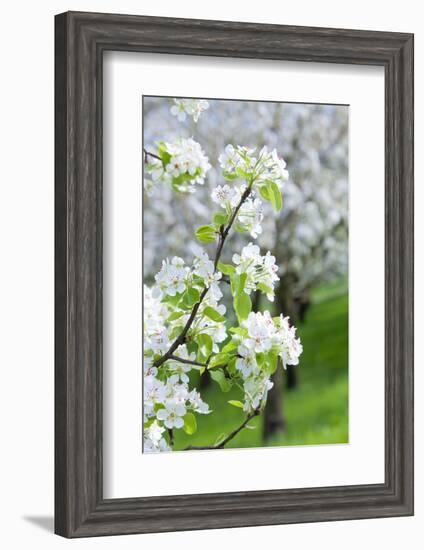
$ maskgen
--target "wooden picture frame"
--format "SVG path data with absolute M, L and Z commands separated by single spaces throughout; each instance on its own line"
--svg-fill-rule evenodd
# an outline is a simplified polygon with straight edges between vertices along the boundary
M 55 17 L 55 133 L 55 276 L 56 290 L 55 323 L 55 532 L 66 537 L 77 537 L 247 526 L 412 515 L 413 511 L 413 34 L 364 31 L 119 15 L 67 12 Z M 381 484 L 119 499 L 103 499 L 102 483 L 102 55 L 107 50 L 114 50 L 369 65 L 383 65 L 385 72 L 385 307 L 387 311 L 385 327 L 385 482 Z

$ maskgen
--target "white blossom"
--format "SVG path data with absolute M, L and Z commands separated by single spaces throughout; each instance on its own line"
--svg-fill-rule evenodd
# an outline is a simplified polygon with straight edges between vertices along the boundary
M 166 443 L 162 436 L 166 429 L 159 425 L 155 419 L 148 427 L 144 429 L 144 452 L 157 452 L 163 449 L 163 442 Z
M 288 181 L 289 175 L 286 166 L 286 162 L 279 157 L 275 148 L 270 153 L 265 145 L 261 150 L 257 158 L 253 155 L 256 150 L 242 146 L 235 146 L 228 144 L 225 148 L 224 152 L 219 157 L 219 162 L 223 171 L 224 177 L 231 178 L 242 178 L 258 185 L 268 180 L 272 180 L 281 188 L 284 182 Z
M 164 294 L 174 296 L 178 293 L 185 292 L 188 273 L 189 269 L 184 266 L 184 261 L 178 257 L 173 257 L 170 263 L 168 259 L 163 260 L 161 269 L 155 277 L 157 286 L 154 288 L 153 293 L 154 297 Z
M 177 117 L 179 121 L 183 121 L 186 119 L 186 115 L 191 116 L 196 123 L 203 112 L 209 108 L 209 104 L 208 101 L 201 99 L 202 100 L 190 99 L 173 99 L 174 104 L 170 110 L 173 115 Z
M 165 384 L 152 375 L 148 375 L 144 377 L 143 386 L 144 408 L 144 412 L 147 416 L 151 416 L 153 414 L 155 405 L 164 403 L 167 396 L 167 389 Z
M 277 332 L 279 345 L 281 346 L 279 353 L 285 369 L 287 365 L 299 365 L 299 357 L 303 351 L 303 347 L 299 338 L 296 338 L 296 328 L 289 325 L 289 317 L 284 317 L 281 313 L 279 323 L 279 328 Z
M 203 185 L 204 183 L 206 174 L 211 166 L 199 143 L 190 138 L 180 138 L 172 142 L 161 142 L 158 149 L 161 159 L 146 154 L 147 163 L 146 167 L 146 171 L 152 179 L 146 178 L 145 183 L 145 187 L 150 194 L 153 188 L 156 184 L 161 183 L 172 186 L 174 190 L 183 193 L 193 193 L 195 184 Z
M 262 228 L 261 223 L 264 217 L 262 201 L 258 198 L 253 198 L 249 196 L 243 203 L 238 213 L 237 220 L 250 234 L 253 238 L 257 238 L 262 232 Z
M 248 337 L 243 342 L 244 347 L 257 353 L 261 353 L 269 351 L 273 344 L 272 336 L 275 331 L 275 328 L 269 312 L 265 311 L 264 313 L 258 312 L 257 313 L 251 312 L 244 324 L 248 331 Z
M 265 256 L 261 256 L 259 246 L 250 243 L 241 250 L 241 255 L 237 254 L 233 254 L 233 261 L 236 266 L 236 272 L 240 274 L 245 272 L 247 276 L 245 287 L 245 291 L 250 294 L 252 290 L 256 290 L 259 284 L 263 286 L 259 287 L 266 293 L 267 297 L 270 301 L 274 301 L 274 285 L 280 279 L 277 275 L 278 267 L 275 262 L 275 257 L 268 251 Z
M 251 377 L 246 379 L 243 386 L 245 394 L 244 410 L 249 413 L 257 409 L 266 402 L 267 394 L 269 390 L 273 387 L 273 382 L 266 376 L 259 374 L 257 377 Z
M 234 194 L 234 191 L 227 184 L 223 186 L 219 185 L 212 190 L 211 196 L 212 200 L 216 203 L 220 205 L 221 207 L 225 208 L 229 205 Z
M 177 428 L 182 428 L 184 424 L 183 416 L 186 414 L 186 409 L 184 405 L 173 400 L 167 400 L 165 403 L 165 407 L 158 410 L 157 415 L 157 419 L 163 421 L 165 426 L 169 429 Z
M 201 397 L 199 392 L 195 389 L 193 389 L 190 393 L 188 397 L 190 406 L 192 407 L 194 411 L 200 414 L 208 414 L 211 412 L 209 408 L 209 405 L 203 401 Z

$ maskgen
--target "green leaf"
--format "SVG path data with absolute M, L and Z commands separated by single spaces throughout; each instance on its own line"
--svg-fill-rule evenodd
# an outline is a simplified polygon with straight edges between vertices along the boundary
M 225 365 L 227 364 L 229 359 L 230 359 L 230 355 L 229 355 L 225 353 L 219 353 L 215 355 L 214 356 L 209 363 L 208 368 L 210 369 L 220 365 Z
M 195 234 L 197 239 L 202 242 L 211 242 L 215 241 L 216 237 L 216 232 L 214 226 L 210 225 L 203 225 L 205 226 L 201 226 L 196 230 Z
M 266 294 L 274 294 L 274 292 L 272 288 L 262 283 L 258 283 L 257 285 L 257 289 L 262 290 L 260 291 Z
M 242 293 L 245 287 L 245 284 L 247 279 L 247 275 L 248 274 L 244 273 L 239 274 L 235 272 L 230 276 L 231 290 L 234 298 L 235 297 L 236 297 Z
M 269 191 L 267 185 L 264 185 L 259 188 L 260 195 L 267 201 L 270 201 L 270 196 Z
M 178 293 L 174 296 L 166 295 L 168 296 L 164 297 L 162 301 L 167 304 L 169 304 L 174 307 L 179 303 L 183 295 L 183 293 Z
M 226 378 L 224 373 L 220 370 L 212 370 L 211 372 L 210 370 L 210 375 L 215 382 L 217 382 L 223 392 L 227 392 L 231 389 L 232 383 Z
M 222 225 L 226 223 L 228 221 L 229 217 L 227 213 L 222 212 L 218 212 L 213 215 L 213 220 L 215 224 Z
M 167 151 L 166 146 L 164 142 L 160 142 L 158 145 L 158 155 L 162 160 L 163 165 L 165 168 L 170 161 L 172 157 L 170 153 Z
M 236 174 L 241 178 L 245 179 L 249 179 L 251 176 L 252 175 L 244 171 L 239 167 L 237 167 L 236 170 Z
M 235 273 L 235 267 L 229 264 L 225 264 L 221 262 L 218 262 L 217 266 L 219 270 L 220 271 L 224 274 L 229 276 Z
M 244 337 L 248 336 L 248 331 L 246 328 L 242 327 L 233 327 L 229 329 L 229 331 L 240 336 Z
M 230 360 L 227 366 L 227 372 L 232 376 L 233 376 L 237 373 L 236 364 L 237 358 L 238 357 L 234 356 Z
M 275 372 L 278 366 L 278 354 L 269 352 L 271 353 L 267 354 L 265 359 L 266 363 L 266 368 L 267 372 L 271 375 Z
M 229 400 L 228 403 L 233 406 L 238 408 L 242 408 L 242 410 L 244 406 L 242 402 L 237 400 Z
M 174 326 L 170 332 L 169 332 L 168 336 L 172 342 L 181 332 L 181 327 L 179 326 Z
M 234 308 L 236 312 L 239 322 L 245 320 L 248 316 L 252 309 L 252 303 L 249 295 L 243 292 L 235 298 L 234 301 Z
M 235 230 L 239 233 L 242 234 L 247 232 L 247 228 L 239 222 L 237 220 L 236 223 L 234 225 Z
M 195 433 L 197 429 L 197 423 L 196 418 L 194 414 L 190 412 L 188 412 L 184 417 L 184 421 L 183 430 L 189 435 L 191 435 Z
M 198 344 L 198 358 L 200 362 L 206 361 L 212 352 L 213 342 L 211 337 L 207 334 L 199 334 L 196 339 Z
M 234 340 L 230 340 L 227 344 L 225 344 L 221 351 L 223 353 L 228 353 L 237 350 L 239 344 L 238 343 L 233 341 Z
M 224 178 L 228 181 L 234 181 L 234 180 L 238 179 L 239 176 L 237 174 L 226 171 L 223 171 L 222 174 Z
M 267 180 L 267 185 L 270 197 L 270 201 L 273 207 L 276 212 L 280 211 L 282 207 L 282 196 L 281 191 L 277 184 L 273 181 L 269 180 Z
M 200 297 L 200 293 L 196 288 L 192 287 L 187 289 L 183 297 L 183 301 L 184 303 L 187 307 L 191 307 L 197 303 L 199 301 Z
M 187 347 L 187 352 L 188 350 L 189 354 L 194 353 L 197 355 L 198 348 L 198 344 L 197 343 L 192 341 L 188 341 L 186 345 Z
M 225 321 L 225 317 L 224 317 L 216 310 L 210 306 L 207 306 L 202 313 L 210 319 L 216 322 L 223 322 Z
M 184 315 L 186 313 L 181 311 L 175 311 L 177 312 L 173 312 L 167 319 L 167 322 L 171 322 L 178 319 Z

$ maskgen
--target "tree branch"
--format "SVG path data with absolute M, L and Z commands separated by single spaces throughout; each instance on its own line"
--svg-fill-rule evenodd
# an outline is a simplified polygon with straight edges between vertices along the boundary
M 209 287 L 205 287 L 200 295 L 199 300 L 193 307 L 191 314 L 180 334 L 169 348 L 167 352 L 155 361 L 152 366 L 157 368 L 171 358 L 178 347 L 185 343 L 187 334 L 197 314 L 199 308 L 208 291 Z M 248 197 L 251 191 L 252 185 L 251 183 L 244 191 L 238 204 L 234 210 L 226 227 L 221 226 L 220 234 L 214 262 L 214 274 L 217 270 L 217 266 L 219 262 L 225 241 L 240 209 L 242 205 Z
M 174 355 L 172 355 L 168 358 L 171 360 L 172 360 L 185 364 L 196 366 L 205 367 L 205 368 L 208 366 L 207 363 L 203 363 L 179 357 Z
M 241 424 L 226 437 L 223 441 L 216 445 L 210 446 L 188 446 L 182 450 L 207 450 L 220 449 L 224 448 L 226 444 L 230 442 L 241 430 L 245 428 L 249 421 L 256 416 L 260 414 L 259 408 L 254 410 L 254 411 L 247 415 L 247 416 Z
M 157 155 L 148 151 L 144 148 L 143 147 L 143 151 L 145 156 L 145 162 L 147 162 L 147 157 L 150 156 L 161 161 L 162 161 L 161 157 L 160 157 Z

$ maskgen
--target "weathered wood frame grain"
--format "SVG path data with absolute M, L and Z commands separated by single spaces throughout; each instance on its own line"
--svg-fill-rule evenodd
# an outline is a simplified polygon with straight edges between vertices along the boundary
M 409 34 L 118 15 L 69 12 L 56 16 L 55 29 L 55 325 L 55 532 L 66 537 L 76 537 L 292 523 L 413 515 L 413 35 Z M 105 50 L 117 50 L 260 59 L 272 59 L 384 66 L 385 73 L 385 480 L 383 484 L 121 499 L 103 499 L 102 479 L 102 57 Z

